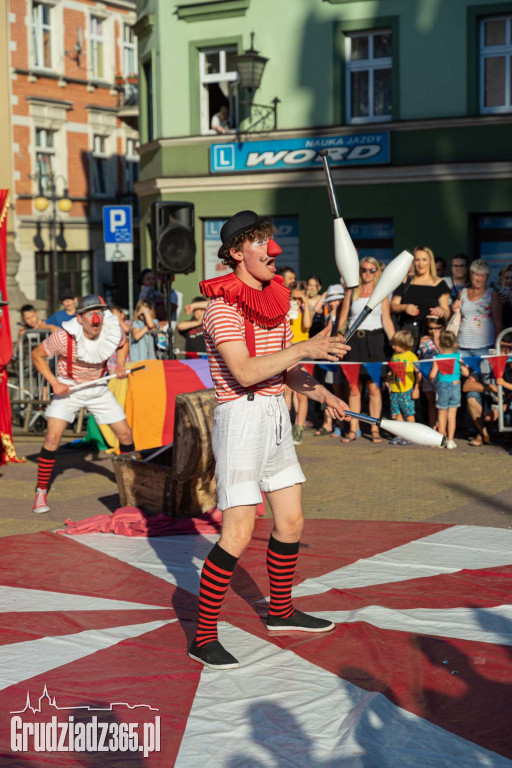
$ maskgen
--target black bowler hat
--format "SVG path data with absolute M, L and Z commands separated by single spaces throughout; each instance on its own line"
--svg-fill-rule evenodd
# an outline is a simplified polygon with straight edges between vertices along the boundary
M 256 229 L 270 222 L 268 218 L 258 216 L 254 211 L 248 210 L 244 210 L 235 214 L 226 221 L 221 229 L 220 235 L 222 244 L 217 255 L 222 258 L 236 236 Z
M 107 309 L 105 301 L 100 295 L 91 294 L 80 298 L 79 302 L 79 306 L 77 310 L 76 309 L 76 314 L 81 314 L 88 311 L 94 311 L 92 310 L 102 311 Z

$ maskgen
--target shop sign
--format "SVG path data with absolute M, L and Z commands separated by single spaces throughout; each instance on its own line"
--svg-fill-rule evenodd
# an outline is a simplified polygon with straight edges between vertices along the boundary
M 335 167 L 346 166 L 382 164 L 390 162 L 389 133 L 380 131 L 371 133 L 360 133 L 333 137 L 288 139 L 274 141 L 246 142 L 212 144 L 210 150 L 210 165 L 212 173 L 273 171 L 294 170 L 306 168 L 322 168 L 322 163 L 319 151 L 325 148 L 329 150 L 330 165 Z

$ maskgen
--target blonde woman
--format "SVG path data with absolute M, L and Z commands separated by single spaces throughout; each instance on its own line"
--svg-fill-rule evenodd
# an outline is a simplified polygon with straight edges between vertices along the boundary
M 139 300 L 135 307 L 131 329 L 130 347 L 129 352 L 131 362 L 152 359 L 156 359 L 155 346 L 155 337 L 154 333 L 159 329 L 159 323 L 155 316 L 155 309 L 151 302 L 144 300 Z
M 350 341 L 351 350 L 345 357 L 345 362 L 382 362 L 387 360 L 386 340 L 390 341 L 395 331 L 391 318 L 389 297 L 386 297 L 382 303 L 367 317 Z M 359 286 L 352 290 L 348 290 L 343 301 L 338 326 L 338 331 L 343 328 L 347 320 L 349 329 L 366 305 L 381 274 L 380 264 L 371 256 L 360 261 Z M 380 418 L 382 409 L 382 399 L 380 387 L 361 369 L 357 391 L 350 391 L 349 400 L 349 409 L 360 413 L 363 388 L 367 383 L 370 415 Z M 341 442 L 349 443 L 356 439 L 359 428 L 359 421 L 351 418 L 349 431 Z M 377 425 L 371 427 L 371 441 L 377 443 L 382 441 Z
M 391 302 L 391 312 L 400 315 L 399 325 L 401 329 L 409 330 L 413 335 L 415 351 L 418 346 L 422 324 L 427 315 L 432 315 L 447 320 L 451 314 L 449 305 L 450 293 L 447 284 L 437 276 L 434 253 L 428 246 L 417 246 L 414 250 L 413 272 L 412 279 L 405 282 L 396 290 Z

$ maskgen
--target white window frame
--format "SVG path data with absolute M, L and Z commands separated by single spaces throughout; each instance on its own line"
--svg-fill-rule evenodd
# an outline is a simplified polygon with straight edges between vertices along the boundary
M 122 53 L 122 71 L 126 78 L 129 75 L 138 73 L 137 46 L 137 38 L 133 30 L 133 26 L 123 22 Z M 127 59 L 130 53 L 133 58 L 134 64 L 133 68 L 130 68 L 127 63 Z M 133 42 L 126 39 L 126 33 L 128 29 L 133 36 Z
M 92 137 L 92 150 L 91 155 L 92 161 L 91 176 L 92 196 L 96 198 L 103 198 L 108 196 L 109 192 L 109 166 L 108 137 L 102 134 L 95 133 Z M 100 177 L 98 173 L 98 164 L 96 161 L 102 162 L 103 172 L 104 191 L 100 191 Z M 103 143 L 103 147 L 96 148 L 98 143 Z
M 33 65 L 35 69 L 49 71 L 53 69 L 54 57 L 53 47 L 54 43 L 54 20 L 53 5 L 50 3 L 38 2 L 34 2 L 31 9 L 30 26 L 30 37 L 31 43 L 30 48 Z M 43 39 L 45 30 L 49 31 L 50 42 L 49 46 L 50 56 L 50 62 L 49 67 L 43 63 L 44 55 L 44 46 Z M 44 23 L 42 17 L 44 7 L 48 10 L 48 24 Z
M 374 115 L 374 70 L 388 69 L 392 72 L 392 56 L 375 59 L 373 58 L 374 36 L 387 33 L 393 35 L 391 28 L 381 28 L 352 33 L 345 33 L 345 107 L 347 124 L 378 123 L 391 121 L 393 115 Z M 356 71 L 369 71 L 369 113 L 367 117 L 353 117 L 351 111 L 351 74 Z M 351 48 L 353 39 L 367 37 L 369 45 L 368 50 L 368 58 L 356 61 L 351 61 Z
M 211 118 L 209 114 L 209 102 L 207 85 L 211 83 L 232 83 L 236 84 L 238 80 L 238 73 L 235 71 L 227 71 L 226 66 L 226 52 L 232 52 L 236 53 L 237 49 L 235 45 L 225 45 L 227 46 L 204 49 L 199 52 L 200 97 L 201 101 L 200 107 L 201 121 L 201 134 L 213 133 L 210 126 Z M 206 56 L 209 54 L 219 54 L 219 73 L 206 74 Z M 234 88 L 232 94 L 226 97 L 229 101 L 231 121 L 235 120 L 238 114 L 238 89 Z
M 125 141 L 125 191 L 132 192 L 135 181 L 135 166 L 138 168 L 140 159 L 138 152 L 139 140 L 132 137 L 127 137 Z
M 502 15 L 485 17 L 480 20 L 479 40 L 480 44 L 479 91 L 479 105 L 481 114 L 488 114 L 507 113 L 512 112 L 512 97 L 511 92 L 512 84 L 511 80 L 512 76 L 511 70 L 512 66 L 512 15 Z M 488 58 L 496 58 L 499 57 L 505 57 L 505 104 L 500 106 L 485 106 L 485 63 Z M 506 40 L 505 45 L 499 46 L 485 46 L 485 23 L 489 21 L 500 21 L 503 20 L 506 22 Z
M 106 37 L 105 33 L 106 29 L 106 19 L 102 16 L 91 14 L 89 18 L 89 34 L 90 56 L 90 70 L 92 79 L 99 80 L 106 80 L 106 59 L 105 54 L 106 48 L 105 43 Z M 101 46 L 102 58 L 102 75 L 98 71 L 98 46 Z M 98 22 L 101 26 L 101 34 L 97 34 L 97 28 Z M 96 30 L 94 30 L 94 24 L 96 21 Z
M 55 184 L 56 172 L 56 163 L 55 140 L 56 132 L 43 127 L 36 126 L 34 133 L 35 164 L 37 180 L 37 195 L 41 189 L 45 195 L 53 192 L 52 188 L 49 182 L 45 183 L 43 181 L 48 176 L 43 176 L 39 173 L 40 169 L 40 156 L 45 156 L 49 158 L 49 163 L 50 173 L 53 178 L 53 184 Z M 37 140 L 38 134 L 45 139 L 38 147 Z M 52 138 L 50 146 L 47 142 L 50 134 Z

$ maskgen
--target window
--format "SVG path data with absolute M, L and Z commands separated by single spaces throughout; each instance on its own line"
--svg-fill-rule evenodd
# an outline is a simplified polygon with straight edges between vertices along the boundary
M 358 252 L 360 260 L 371 256 L 381 262 L 390 262 L 393 258 L 393 242 L 394 228 L 392 219 L 361 219 L 347 221 L 347 227 L 351 237 Z
M 151 141 L 154 137 L 154 123 L 153 100 L 153 78 L 152 65 L 150 61 L 148 61 L 143 64 L 143 68 L 145 85 L 145 97 L 147 121 L 146 128 L 147 126 L 147 141 Z
M 54 132 L 41 128 L 36 128 L 35 138 L 36 156 L 36 174 L 39 187 L 39 191 L 48 194 L 52 192 L 53 182 L 55 171 Z
M 480 111 L 484 114 L 512 111 L 512 15 L 503 17 L 492 17 L 482 20 L 480 24 Z
M 392 109 L 392 36 L 390 30 L 377 30 L 370 32 L 347 34 L 345 40 L 346 80 L 346 118 L 348 123 L 382 122 L 391 119 Z
M 107 164 L 108 160 L 106 150 L 106 140 L 104 136 L 94 135 L 93 140 L 92 167 L 92 190 L 94 195 L 103 196 L 107 195 Z
M 92 289 L 92 261 L 91 252 L 87 251 L 82 252 L 58 251 L 58 285 L 56 294 L 52 290 L 55 273 L 53 266 L 54 253 L 41 251 L 35 253 L 36 267 L 36 299 L 46 301 L 53 295 L 60 296 L 63 289 L 71 289 L 75 295 L 80 296 L 90 294 Z
M 103 47 L 104 43 L 103 36 L 104 20 L 93 15 L 90 20 L 90 44 L 91 52 L 90 69 L 93 78 L 103 79 L 104 75 L 104 54 Z
M 139 164 L 139 158 L 137 150 L 137 143 L 135 139 L 126 139 L 125 162 L 125 192 L 133 192 L 134 183 L 138 180 Z
M 512 260 L 512 213 L 500 213 L 498 214 L 478 215 L 474 217 L 476 226 L 476 257 L 485 260 L 491 271 L 488 284 L 498 286 L 500 273 Z
M 237 94 L 237 86 L 238 74 L 232 58 L 238 53 L 235 46 L 223 48 L 201 50 L 199 63 L 200 67 L 201 113 L 201 130 L 203 134 L 211 132 L 211 119 L 219 110 L 223 106 L 228 106 L 230 113 L 231 128 L 235 125 L 238 107 Z
M 133 29 L 130 25 L 125 24 L 123 28 L 123 72 L 125 76 L 137 73 L 138 69 L 137 64 L 137 44 Z
M 46 68 L 50 69 L 52 66 L 52 54 L 51 50 L 52 42 L 51 19 L 51 7 L 42 3 L 34 3 L 32 7 L 32 20 L 31 24 L 32 38 L 32 53 L 34 66 L 38 68 Z

